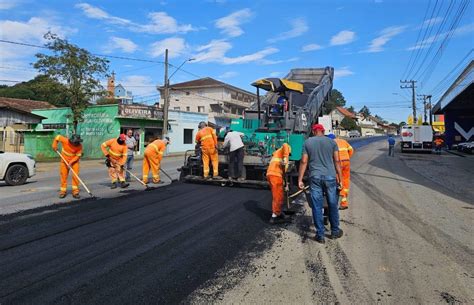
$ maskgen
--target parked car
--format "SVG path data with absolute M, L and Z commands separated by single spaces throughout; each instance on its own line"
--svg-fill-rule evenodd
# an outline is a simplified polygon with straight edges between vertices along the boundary
M 357 130 L 352 130 L 348 132 L 348 136 L 351 138 L 358 137 L 360 137 L 360 132 Z
M 16 153 L 12 153 L 4 152 L 0 151 L 0 181 L 4 181 L 8 185 L 12 185 L 12 186 L 24 184 L 28 178 L 34 176 L 36 172 L 36 163 L 33 157 L 27 154 Z
M 459 152 L 460 151 L 467 153 L 473 154 L 474 152 L 474 140 L 473 142 L 469 142 L 459 143 L 456 148 Z
M 365 136 L 367 137 L 374 136 L 374 133 L 370 132 L 366 132 Z

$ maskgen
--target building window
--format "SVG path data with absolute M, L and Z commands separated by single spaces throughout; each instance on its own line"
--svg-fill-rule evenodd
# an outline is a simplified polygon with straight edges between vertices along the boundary
M 181 107 L 175 107 L 172 109 L 177 110 L 178 110 L 179 112 L 180 108 Z
M 198 106 L 198 112 L 205 112 L 205 107 L 203 106 Z
M 184 134 L 183 144 L 193 144 L 193 129 L 183 129 L 183 136 Z
M 190 109 L 190 106 L 187 106 L 186 108 L 186 112 L 187 110 L 189 113 Z

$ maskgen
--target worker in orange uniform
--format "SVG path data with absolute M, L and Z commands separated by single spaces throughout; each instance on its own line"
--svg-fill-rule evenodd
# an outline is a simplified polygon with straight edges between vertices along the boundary
M 342 178 L 341 185 L 342 183 L 342 188 L 339 193 L 341 200 L 339 209 L 344 210 L 348 208 L 348 200 L 347 198 L 349 193 L 350 185 L 350 159 L 352 156 L 354 151 L 352 147 L 346 140 L 338 138 L 333 134 L 329 134 L 328 137 L 335 140 L 338 147 L 339 153 L 339 157 L 342 174 Z
M 116 140 L 115 138 L 105 141 L 101 146 L 102 151 L 106 158 L 106 165 L 108 168 L 109 175 L 112 183 L 111 188 L 113 189 L 117 188 L 117 182 L 121 182 L 120 183 L 121 188 L 125 188 L 130 185 L 125 181 L 124 168 L 127 158 L 127 147 L 125 142 L 126 138 L 125 134 L 121 134 Z
M 444 140 L 440 137 L 439 136 L 434 140 L 435 148 L 435 152 L 438 156 L 439 155 L 441 154 L 441 150 L 443 146 L 444 142 Z
M 289 161 L 289 157 L 291 153 L 291 148 L 289 144 L 285 143 L 280 148 L 274 152 L 271 159 L 266 173 L 267 179 L 269 183 L 272 194 L 272 216 L 269 223 L 273 224 L 289 222 L 290 220 L 282 211 L 282 207 L 284 200 L 284 176 L 288 168 Z
M 69 168 L 64 161 L 65 160 L 77 175 L 79 174 L 79 161 L 82 155 L 82 140 L 79 135 L 72 135 L 69 139 L 61 135 L 57 135 L 53 141 L 52 147 L 54 151 L 58 151 L 58 143 L 61 143 L 62 147 L 61 152 L 60 152 L 63 158 L 60 163 L 60 179 L 61 183 L 60 187 L 59 198 L 65 198 L 67 193 L 67 181 L 69 173 Z M 72 175 L 72 194 L 75 199 L 80 199 L 79 190 L 79 181 L 75 175 Z
M 213 179 L 223 179 L 219 175 L 218 167 L 219 165 L 217 147 L 217 136 L 215 130 L 212 128 L 207 126 L 206 122 L 200 122 L 198 126 L 199 130 L 197 134 L 195 139 L 197 144 L 199 144 L 201 149 L 201 156 L 203 164 L 204 179 L 209 179 L 209 173 L 210 169 L 209 166 L 209 162 L 213 163 L 212 164 L 213 172 Z
M 163 140 L 158 139 L 149 144 L 146 148 L 144 153 L 143 166 L 143 182 L 147 185 L 150 170 L 151 168 L 152 176 L 152 181 L 156 184 L 161 183 L 160 178 L 160 167 L 162 158 L 167 146 L 170 142 L 168 137 L 164 137 L 166 138 Z

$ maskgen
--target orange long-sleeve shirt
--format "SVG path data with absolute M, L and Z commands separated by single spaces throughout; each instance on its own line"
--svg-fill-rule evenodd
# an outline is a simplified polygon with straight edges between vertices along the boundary
M 212 148 L 217 146 L 217 137 L 216 133 L 214 129 L 210 127 L 206 127 L 202 129 L 196 134 L 196 143 L 200 143 L 202 148 Z
M 277 150 L 272 154 L 272 158 L 269 164 L 266 175 L 269 176 L 274 176 L 283 177 L 284 171 L 284 167 L 281 162 L 288 164 L 288 162 L 289 156 L 291 152 L 291 148 L 289 144 L 285 143 Z
M 101 148 L 103 152 L 104 155 L 108 155 L 114 160 L 121 165 L 125 165 L 127 158 L 127 147 L 125 143 L 120 145 L 117 141 L 117 139 L 113 138 L 102 143 Z
M 160 156 L 158 157 L 162 157 L 166 149 L 166 145 L 164 141 L 158 139 L 149 144 L 148 145 L 145 150 L 145 155 L 155 157 Z
M 346 140 L 337 138 L 335 141 L 338 147 L 340 161 L 349 161 L 352 156 L 354 151 L 352 147 Z
M 78 161 L 82 155 L 83 149 L 82 144 L 80 144 L 76 146 L 72 145 L 69 141 L 69 139 L 61 135 L 57 135 L 53 141 L 52 146 L 53 150 L 58 150 L 58 145 L 60 142 L 62 146 L 61 153 L 61 154 L 69 164 L 70 165 L 71 165 Z

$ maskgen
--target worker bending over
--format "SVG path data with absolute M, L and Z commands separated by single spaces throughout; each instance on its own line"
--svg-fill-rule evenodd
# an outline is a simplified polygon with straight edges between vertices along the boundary
M 213 179 L 223 179 L 219 175 L 218 169 L 219 165 L 217 147 L 217 136 L 215 130 L 212 128 L 207 126 L 206 122 L 200 122 L 198 126 L 199 130 L 196 136 L 196 143 L 200 144 L 202 163 L 203 163 L 204 179 L 209 179 L 209 173 L 210 169 L 209 166 L 209 162 L 213 163 L 212 164 L 213 172 Z
M 106 158 L 106 165 L 108 168 L 109 175 L 112 183 L 111 188 L 113 189 L 117 188 L 117 183 L 120 182 L 121 188 L 125 188 L 130 185 L 125 180 L 124 169 L 127 159 L 127 147 L 125 142 L 126 138 L 125 134 L 121 134 L 116 140 L 115 138 L 105 141 L 101 146 L 102 151 Z
M 166 136 L 164 140 L 158 139 L 149 144 L 146 148 L 144 153 L 143 166 L 143 181 L 146 185 L 148 183 L 149 173 L 151 169 L 152 175 L 152 182 L 156 184 L 161 183 L 160 176 L 160 168 L 162 159 L 166 149 L 166 147 L 169 143 L 169 138 Z
M 342 178 L 341 185 L 342 183 L 342 188 L 339 193 L 341 200 L 339 209 L 344 210 L 348 208 L 348 197 L 350 186 L 350 159 L 352 156 L 354 151 L 351 145 L 345 140 L 340 138 L 336 138 L 335 134 L 329 134 L 328 137 L 335 140 L 338 147 L 339 153 L 339 157 L 342 174 Z
M 53 141 L 52 145 L 52 149 L 57 152 L 58 150 L 58 143 L 61 143 L 62 148 L 60 153 L 62 157 L 60 163 L 60 187 L 59 198 L 65 198 L 67 193 L 67 181 L 69 173 L 69 169 L 68 164 L 78 176 L 80 168 L 79 165 L 79 161 L 82 155 L 82 140 L 79 135 L 74 134 L 69 139 L 61 135 L 57 135 Z M 80 198 L 79 191 L 79 182 L 78 178 L 74 175 L 72 175 L 72 194 L 74 198 L 78 199 Z M 66 165 L 65 160 L 67 163 Z
M 289 222 L 290 220 L 282 211 L 282 207 L 284 200 L 284 176 L 288 168 L 289 161 L 289 157 L 291 153 L 291 148 L 289 144 L 285 143 L 280 148 L 274 152 L 271 159 L 266 173 L 267 179 L 269 183 L 272 194 L 272 216 L 269 223 L 273 224 Z

